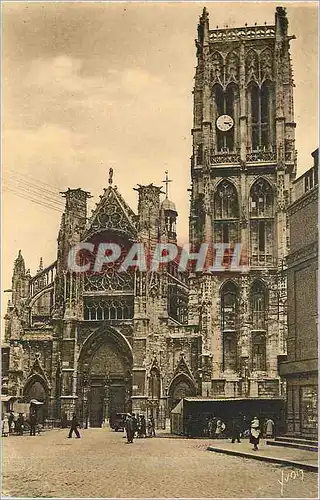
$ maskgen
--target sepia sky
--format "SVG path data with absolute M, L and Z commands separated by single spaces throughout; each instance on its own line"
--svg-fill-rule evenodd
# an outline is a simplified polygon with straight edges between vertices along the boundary
M 115 183 L 128 203 L 136 210 L 136 194 L 132 188 L 138 183 L 160 184 L 167 168 L 172 180 L 169 197 L 175 201 L 179 214 L 179 241 L 188 241 L 188 223 L 191 143 L 192 111 L 192 89 L 196 61 L 194 41 L 196 37 L 198 18 L 205 4 L 209 8 L 210 28 L 259 23 L 273 24 L 276 5 L 286 6 L 289 20 L 289 33 L 297 36 L 291 43 L 295 83 L 296 146 L 298 150 L 298 175 L 312 166 L 310 154 L 318 144 L 318 21 L 317 2 L 249 2 L 136 3 L 2 3 L 3 176 L 8 189 L 23 187 L 26 194 L 29 188 L 19 180 L 21 174 L 37 179 L 56 192 L 80 187 L 94 194 L 90 208 L 97 202 L 108 182 L 108 168 L 113 165 Z M 46 266 L 56 259 L 56 242 L 60 221 L 60 213 L 15 196 L 11 191 L 3 190 L 3 288 L 10 288 L 13 262 L 20 248 L 33 275 L 36 270 L 41 255 Z M 47 191 L 43 191 L 38 201 L 44 202 Z M 30 193 L 34 189 L 29 178 Z

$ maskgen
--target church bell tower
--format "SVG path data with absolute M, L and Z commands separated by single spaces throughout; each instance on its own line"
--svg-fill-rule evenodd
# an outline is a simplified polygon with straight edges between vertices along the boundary
M 191 160 L 191 175 L 190 242 L 195 248 L 202 243 L 228 245 L 232 248 L 240 243 L 242 254 L 246 256 L 247 270 L 234 272 L 230 269 L 194 277 L 193 286 L 199 289 L 201 298 L 199 306 L 201 331 L 203 342 L 203 395 L 256 397 L 262 395 L 277 396 L 281 393 L 277 365 L 277 356 L 285 354 L 286 320 L 286 285 L 282 272 L 289 241 L 286 210 L 291 198 L 291 188 L 296 169 L 295 132 L 293 101 L 293 79 L 289 45 L 293 36 L 288 36 L 288 22 L 285 9 L 277 6 L 274 25 L 258 25 L 235 28 L 210 29 L 208 12 L 205 8 L 199 21 L 196 43 L 197 61 L 194 90 L 193 150 Z

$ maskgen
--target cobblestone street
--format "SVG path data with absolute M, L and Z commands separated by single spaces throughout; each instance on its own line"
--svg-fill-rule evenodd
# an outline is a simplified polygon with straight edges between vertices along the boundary
M 14 436 L 3 439 L 3 495 L 21 497 L 129 497 L 218 498 L 227 497 L 234 498 L 281 497 L 281 489 L 278 481 L 292 469 L 271 464 L 208 452 L 206 448 L 213 440 L 197 439 L 189 440 L 165 436 L 161 437 L 137 440 L 131 445 L 126 444 L 122 434 L 105 429 L 81 430 L 81 439 L 67 439 L 67 430 L 51 430 L 40 436 L 32 437 L 27 436 L 19 437 Z M 290 479 L 284 486 L 283 497 L 298 498 L 312 498 L 317 496 L 317 474 L 305 471 L 302 479 Z

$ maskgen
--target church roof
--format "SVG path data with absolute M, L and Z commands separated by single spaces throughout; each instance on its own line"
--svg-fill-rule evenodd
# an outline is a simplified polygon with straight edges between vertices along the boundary
M 167 198 L 165 198 L 161 204 L 161 207 L 163 210 L 170 211 L 177 213 L 176 207 L 174 203 L 170 200 Z
M 84 236 L 86 240 L 95 234 L 105 230 L 110 230 L 127 235 L 130 237 L 135 237 L 137 233 L 137 217 L 130 207 L 119 192 L 116 186 L 109 185 L 108 188 L 104 188 L 104 194 L 100 197 L 100 201 L 97 205 L 88 221 L 86 230 Z

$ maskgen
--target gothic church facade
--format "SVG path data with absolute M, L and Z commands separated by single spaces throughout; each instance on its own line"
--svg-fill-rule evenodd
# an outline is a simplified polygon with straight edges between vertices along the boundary
M 80 189 L 70 189 L 64 193 L 66 202 L 58 237 L 57 260 L 45 268 L 41 261 L 37 274 L 31 277 L 20 251 L 14 265 L 11 299 L 6 316 L 5 339 L 3 346 L 3 392 L 29 402 L 33 398 L 44 401 L 45 415 L 56 420 L 77 410 L 81 419 L 92 426 L 98 426 L 115 411 L 152 412 L 160 423 L 182 396 L 197 396 L 216 398 L 275 398 L 284 396 L 284 388 L 278 373 L 278 362 L 286 355 L 286 285 L 283 270 L 289 240 L 286 210 L 289 203 L 296 165 L 293 106 L 293 80 L 289 49 L 288 22 L 283 8 L 276 9 L 275 25 L 236 28 L 210 29 L 208 14 L 205 8 L 198 24 L 197 59 L 194 92 L 193 150 L 191 160 L 190 243 L 195 249 L 202 243 L 227 245 L 231 248 L 240 243 L 247 256 L 247 269 L 235 271 L 227 268 L 211 272 L 181 272 L 175 261 L 157 270 L 119 272 L 110 264 L 100 273 L 77 274 L 68 268 L 68 253 L 79 242 L 113 241 L 127 251 L 134 242 L 143 243 L 151 252 L 158 242 L 176 243 L 177 210 L 173 202 L 156 185 L 138 186 L 138 213 L 134 213 L 113 183 L 111 172 L 109 183 L 91 216 L 87 218 L 87 201 L 89 193 Z

